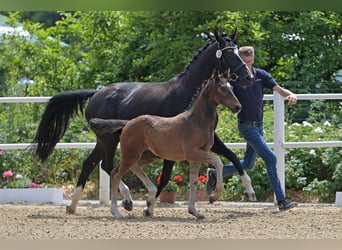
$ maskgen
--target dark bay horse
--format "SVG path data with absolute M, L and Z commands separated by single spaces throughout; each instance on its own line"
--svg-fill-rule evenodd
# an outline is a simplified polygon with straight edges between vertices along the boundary
M 99 90 L 87 90 L 67 91 L 56 95 L 51 98 L 44 112 L 31 147 L 35 156 L 42 161 L 46 161 L 58 142 L 62 139 L 72 117 L 83 111 L 86 101 L 89 100 L 85 113 L 88 122 L 91 118 L 111 119 L 124 119 L 129 120 L 143 114 L 149 114 L 167 117 L 175 116 L 186 109 L 198 87 L 211 76 L 212 72 L 216 68 L 223 72 L 229 68 L 235 80 L 245 87 L 253 84 L 253 77 L 240 57 L 235 43 L 236 31 L 229 37 L 223 36 L 215 32 L 215 39 L 203 47 L 194 57 L 183 73 L 165 82 L 155 83 L 132 82 L 128 83 L 115 83 Z M 119 140 L 120 130 L 114 135 L 109 137 L 105 135 L 97 138 L 96 146 L 91 153 L 85 160 L 72 197 L 72 203 L 67 208 L 67 213 L 74 213 L 89 175 L 102 159 L 101 168 L 109 174 L 114 166 L 113 160 Z M 240 176 L 248 176 L 243 169 L 237 156 L 225 146 L 215 133 L 214 144 L 211 150 L 216 153 L 225 157 L 233 162 Z M 158 189 L 157 196 L 169 180 L 174 162 L 165 158 L 163 166 L 163 175 Z M 128 187 L 121 182 L 120 191 L 124 197 L 123 202 L 126 209 L 131 209 L 131 199 Z M 253 187 L 248 187 L 250 197 L 255 197 Z
M 196 184 L 198 177 L 200 165 L 203 161 L 216 167 L 217 173 L 217 180 L 215 192 L 211 196 L 212 200 L 217 200 L 224 189 L 222 177 L 222 169 L 223 165 L 220 158 L 208 153 L 214 143 L 214 133 L 216 125 L 217 115 L 216 109 L 218 105 L 223 105 L 229 108 L 234 113 L 238 112 L 242 109 L 240 103 L 234 94 L 231 86 L 228 80 L 228 74 L 221 76 L 216 69 L 212 77 L 204 83 L 201 91 L 192 104 L 189 109 L 173 117 L 164 117 L 152 115 L 141 115 L 129 121 L 125 124 L 124 120 L 103 119 L 93 118 L 89 123 L 91 128 L 99 138 L 104 135 L 110 136 L 122 128 L 120 139 L 120 163 L 111 173 L 112 184 L 111 197 L 111 212 L 115 218 L 123 218 L 117 206 L 119 184 L 123 176 L 131 169 L 141 180 L 147 188 L 149 193 L 144 211 L 144 216 L 153 216 L 157 189 L 153 183 L 143 171 L 143 167 L 149 163 L 144 159 L 142 166 L 140 159 L 144 158 L 144 151 L 149 151 L 159 158 L 167 159 L 171 161 L 180 161 L 185 160 L 189 161 L 190 177 L 190 194 L 188 206 L 189 213 L 202 220 L 205 217 L 195 209 L 195 200 Z

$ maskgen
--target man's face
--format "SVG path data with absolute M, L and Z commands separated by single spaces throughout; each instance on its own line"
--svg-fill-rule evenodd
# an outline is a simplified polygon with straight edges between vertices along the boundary
M 247 65 L 248 66 L 252 66 L 252 65 L 254 62 L 254 56 L 252 55 L 249 55 L 245 56 L 241 56 L 241 58 Z

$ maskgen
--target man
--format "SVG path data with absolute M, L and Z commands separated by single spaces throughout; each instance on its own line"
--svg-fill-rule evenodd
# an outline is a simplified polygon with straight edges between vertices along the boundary
M 299 205 L 296 202 L 290 201 L 285 197 L 285 193 L 281 186 L 276 167 L 277 161 L 276 156 L 274 153 L 266 143 L 263 137 L 263 94 L 265 88 L 271 89 L 277 92 L 287 100 L 289 105 L 293 105 L 297 103 L 297 98 L 295 94 L 288 90 L 281 87 L 269 73 L 264 70 L 253 67 L 254 59 L 254 48 L 250 46 L 244 46 L 239 49 L 239 54 L 246 64 L 247 66 L 254 76 L 254 83 L 252 87 L 244 88 L 240 87 L 238 84 L 234 85 L 234 92 L 242 105 L 242 109 L 238 115 L 238 128 L 241 135 L 243 136 L 247 143 L 244 159 L 241 164 L 245 170 L 249 170 L 254 167 L 257 154 L 264 160 L 266 166 L 268 177 L 277 200 L 279 210 L 283 212 Z M 216 179 L 216 169 L 207 169 L 207 193 L 209 194 L 215 189 Z M 233 165 L 230 164 L 223 167 L 223 177 L 231 175 L 236 171 Z

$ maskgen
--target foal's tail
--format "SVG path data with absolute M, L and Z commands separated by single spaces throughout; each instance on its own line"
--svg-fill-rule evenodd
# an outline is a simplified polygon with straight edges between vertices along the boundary
M 86 101 L 92 96 L 96 93 L 96 90 L 80 90 L 78 91 L 69 91 L 58 94 L 54 96 L 50 99 L 46 108 L 44 112 L 38 128 L 33 142 L 30 147 L 33 151 L 33 155 L 37 156 L 39 160 L 43 162 L 47 160 L 48 157 L 56 145 L 59 140 L 63 137 L 69 124 L 69 120 L 80 112 L 83 113 L 84 106 Z
M 121 129 L 127 124 L 128 120 L 110 119 L 105 119 L 95 118 L 91 118 L 89 122 L 90 127 L 98 137 L 99 136 L 106 134 L 111 134 Z

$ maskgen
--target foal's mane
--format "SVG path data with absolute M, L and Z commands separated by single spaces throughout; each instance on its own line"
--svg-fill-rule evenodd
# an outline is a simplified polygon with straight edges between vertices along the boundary
M 204 92 L 204 89 L 208 84 L 211 80 L 214 80 L 214 78 L 212 75 L 210 78 L 206 80 L 197 88 L 195 93 L 192 97 L 190 102 L 188 106 L 185 110 L 186 111 L 190 110 L 191 108 L 199 97 L 203 89 Z

